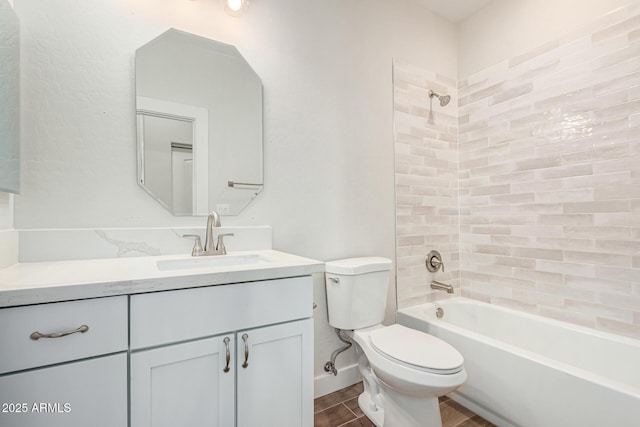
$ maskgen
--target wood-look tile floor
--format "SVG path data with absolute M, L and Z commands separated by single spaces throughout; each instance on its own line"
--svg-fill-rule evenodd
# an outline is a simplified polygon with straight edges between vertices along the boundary
M 359 383 L 315 399 L 314 404 L 314 427 L 376 427 L 363 413 L 358 406 L 357 398 L 363 391 L 363 384 Z M 446 397 L 440 397 L 440 408 L 443 427 L 486 427 L 494 425 L 483 418 Z

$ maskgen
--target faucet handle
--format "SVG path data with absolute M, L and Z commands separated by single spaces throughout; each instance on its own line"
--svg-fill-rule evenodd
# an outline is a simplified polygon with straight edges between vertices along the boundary
M 191 234 L 186 234 L 181 237 L 186 238 L 194 240 L 194 246 L 192 250 L 192 256 L 199 256 L 204 255 L 204 251 L 201 243 L 201 239 L 199 235 Z
M 225 233 L 223 234 L 218 234 L 217 238 L 217 242 L 215 250 L 219 254 L 225 255 L 227 252 L 226 253 L 226 248 L 224 244 L 224 237 L 229 236 L 234 236 L 234 233 Z
M 442 268 L 443 273 L 444 271 L 444 265 L 441 254 L 437 250 L 432 250 L 427 256 L 425 260 L 425 265 L 428 271 L 432 272 L 436 272 Z

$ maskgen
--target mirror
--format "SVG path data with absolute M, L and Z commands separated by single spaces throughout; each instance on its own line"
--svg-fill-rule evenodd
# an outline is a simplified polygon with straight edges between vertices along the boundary
M 19 65 L 19 24 L 18 19 L 11 5 L 5 0 L 0 0 L 0 191 L 15 193 L 20 193 L 20 115 L 19 111 L 20 103 L 19 88 L 20 84 Z
M 163 206 L 175 215 L 207 215 L 212 209 L 223 215 L 237 215 L 263 189 L 262 119 L 262 81 L 235 47 L 174 29 L 170 29 L 136 51 L 136 101 L 138 168 L 138 183 Z

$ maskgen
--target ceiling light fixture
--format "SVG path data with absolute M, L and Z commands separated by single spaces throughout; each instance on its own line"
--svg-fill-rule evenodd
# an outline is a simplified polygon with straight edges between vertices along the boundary
M 224 4 L 225 12 L 230 15 L 236 17 L 240 16 L 246 9 L 248 5 L 248 0 L 223 0 Z

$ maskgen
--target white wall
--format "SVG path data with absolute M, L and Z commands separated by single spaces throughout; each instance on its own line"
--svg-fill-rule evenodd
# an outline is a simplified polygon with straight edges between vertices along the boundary
M 16 228 L 78 228 L 176 226 L 202 226 L 204 218 L 173 218 L 136 184 L 133 57 L 135 49 L 171 27 L 236 45 L 264 82 L 264 108 L 265 189 L 239 217 L 223 218 L 224 225 L 272 224 L 274 248 L 322 260 L 376 254 L 394 259 L 394 175 L 392 118 L 392 57 L 447 75 L 457 75 L 457 28 L 409 0 L 284 0 L 254 1 L 241 19 L 225 15 L 219 1 L 151 0 L 16 0 L 16 9 L 21 19 L 23 43 L 23 192 L 16 200 Z M 323 280 L 316 281 L 316 374 L 322 374 L 322 365 L 339 344 L 327 322 Z M 354 362 L 353 358 L 340 356 L 338 367 Z M 388 311 L 392 320 L 395 306 L 391 303 Z
M 568 31 L 579 30 L 581 26 L 587 25 L 611 11 L 625 5 L 639 2 L 635 0 L 495 0 L 459 24 L 458 77 L 462 79 L 502 61 L 538 47 L 550 41 L 566 35 Z
M 0 269 L 16 263 L 18 259 L 18 233 L 13 230 L 13 225 L 14 195 L 8 193 L 0 192 Z

